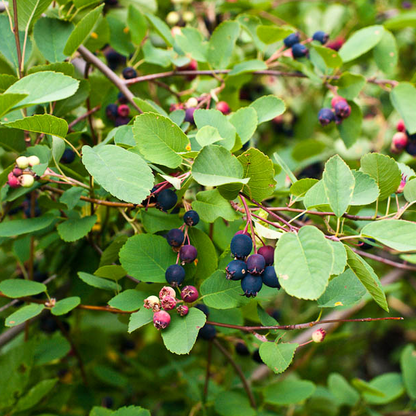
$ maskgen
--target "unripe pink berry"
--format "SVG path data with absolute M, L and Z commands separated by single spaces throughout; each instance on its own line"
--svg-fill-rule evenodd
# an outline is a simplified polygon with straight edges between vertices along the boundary
M 122 117 L 128 117 L 128 116 L 130 112 L 130 108 L 125 104 L 123 104 L 119 106 L 117 110 L 119 116 Z
M 402 174 L 402 178 L 399 186 L 397 190 L 396 191 L 397 195 L 398 194 L 402 193 L 407 182 L 407 176 L 403 175 Z
M 151 296 L 150 296 L 144 300 L 144 308 L 149 309 L 151 309 L 156 312 L 160 310 L 160 301 L 158 297 L 153 295 Z
M 167 296 L 172 296 L 170 297 L 176 298 L 176 293 L 174 289 L 172 287 L 168 286 L 163 286 L 159 293 L 159 298 L 162 299 Z
M 186 305 L 182 305 L 181 303 L 176 309 L 179 315 L 183 317 L 184 316 L 186 316 L 189 312 L 189 307 Z
M 325 338 L 326 334 L 326 331 L 322 328 L 320 328 L 316 330 L 312 333 L 312 340 L 317 343 L 323 342 Z
M 336 104 L 340 102 L 344 102 L 347 103 L 347 100 L 344 98 L 340 96 L 336 96 L 332 98 L 331 103 L 332 108 L 334 108 Z
M 177 301 L 174 297 L 170 296 L 166 296 L 161 299 L 161 305 L 164 310 L 170 310 L 174 309 L 177 303 Z
M 197 290 L 194 286 L 186 286 L 182 289 L 181 293 L 181 297 L 185 302 L 190 303 L 194 302 L 198 299 L 199 295 L 198 291 Z
M 408 142 L 408 137 L 406 133 L 402 132 L 399 132 L 395 133 L 392 139 L 392 146 L 395 150 L 399 151 L 403 150 L 406 146 Z
M 223 101 L 219 101 L 216 105 L 216 109 L 223 113 L 224 115 L 228 115 L 231 111 L 231 110 L 227 102 Z
M 402 119 L 398 121 L 396 128 L 398 132 L 405 132 L 406 128 L 403 120 Z
M 163 329 L 167 328 L 171 320 L 171 318 L 169 314 L 165 311 L 159 311 L 154 314 L 153 319 L 154 326 L 158 329 Z
M 19 178 L 14 175 L 13 172 L 10 172 L 8 175 L 8 185 L 12 188 L 18 188 L 21 186 Z
M 12 172 L 15 177 L 18 177 L 22 175 L 23 174 L 23 170 L 19 168 L 14 168 Z

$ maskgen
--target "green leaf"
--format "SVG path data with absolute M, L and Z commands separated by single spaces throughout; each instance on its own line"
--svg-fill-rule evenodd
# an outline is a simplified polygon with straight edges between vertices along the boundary
M 134 97 L 133 100 L 139 107 L 143 112 L 159 114 L 166 117 L 168 116 L 166 112 L 159 106 L 154 102 L 150 100 L 145 100 L 138 97 Z M 128 126 L 132 129 L 131 125 Z M 136 143 L 136 141 L 133 142 Z
M 17 298 L 36 295 L 43 292 L 47 292 L 47 287 L 43 284 L 35 281 L 19 279 L 7 279 L 0 282 L 0 291 L 7 296 L 11 298 Z
M 343 62 L 337 51 L 331 49 L 323 46 L 313 44 L 313 48 L 317 53 L 323 60 L 325 64 L 328 68 L 338 68 L 342 66 Z
M 80 239 L 86 236 L 90 232 L 97 220 L 96 214 L 91 216 L 87 216 L 79 219 L 69 219 L 61 223 L 57 226 L 57 230 L 60 236 L 64 241 L 68 242 L 72 242 Z
M 407 131 L 411 134 L 416 133 L 416 119 L 414 116 L 416 109 L 416 88 L 411 84 L 406 82 L 402 82 L 393 88 L 390 94 L 390 98 L 391 102 L 396 110 L 404 121 Z
M 328 378 L 328 387 L 330 391 L 335 397 L 337 402 L 340 406 L 345 405 L 352 407 L 356 405 L 360 399 L 360 395 L 358 393 L 348 382 L 341 374 L 335 373 L 331 373 Z
M 292 184 L 290 188 L 290 193 L 295 196 L 297 197 L 301 197 L 305 196 L 306 192 L 311 188 L 317 183 L 320 182 L 316 179 L 308 178 L 303 178 Z
M 189 143 L 188 138 L 176 124 L 172 122 L 169 118 L 151 113 L 145 113 L 136 117 L 134 122 L 133 133 L 140 152 L 145 158 L 151 162 L 172 168 L 178 167 L 182 162 L 182 158 L 177 152 L 186 152 L 186 147 Z
M 356 378 L 357 379 L 353 379 L 351 383 L 352 383 L 354 387 L 362 393 L 368 393 L 372 395 L 380 397 L 384 397 L 385 395 L 383 392 L 376 388 L 370 385 L 370 383 L 360 379 Z
M 24 322 L 38 315 L 42 312 L 45 307 L 43 304 L 31 304 L 22 307 L 12 314 L 6 318 L 5 325 L 7 327 L 13 327 L 19 325 Z
M 386 20 L 383 25 L 384 25 L 386 29 L 390 29 L 394 30 L 397 29 L 401 30 L 406 27 L 416 27 L 416 12 L 414 11 L 409 11 L 407 12 L 402 12 L 389 19 Z
M 117 281 L 126 276 L 126 272 L 125 271 L 121 266 L 117 265 L 106 265 L 99 267 L 94 273 L 94 275 L 105 278 Z
M 216 143 L 224 140 L 220 135 L 217 128 L 207 125 L 199 129 L 195 137 L 196 140 L 201 147 L 202 148 L 208 145 Z
M 297 178 L 296 178 L 291 170 L 282 157 L 281 158 L 277 152 L 276 151 L 273 155 L 274 158 L 276 163 L 280 166 L 289 178 L 293 184 L 294 183 L 297 182 Z
M 5 92 L 8 88 L 18 80 L 19 79 L 15 76 L 7 74 L 0 74 L 0 93 L 1 93 Z
M 243 192 L 252 198 L 260 202 L 273 194 L 277 182 L 274 179 L 275 174 L 272 160 L 259 150 L 254 148 L 252 148 L 244 152 L 237 158 L 244 168 L 244 177 L 249 178 L 249 182 L 243 187 Z
M 234 209 L 233 209 L 228 201 L 222 197 L 217 189 L 212 190 L 198 192 L 196 195 L 196 200 L 192 202 L 192 209 L 196 210 L 202 220 L 206 222 L 210 223 L 214 222 L 217 218 L 222 218 L 227 221 L 233 221 L 241 217 Z
M 227 280 L 225 276 L 225 272 L 221 270 L 217 270 L 207 279 L 201 284 L 201 293 L 204 297 L 204 303 L 209 307 L 217 309 L 231 309 L 248 303 L 248 299 L 241 295 L 244 293 L 242 291 L 240 281 Z
M 192 245 L 196 247 L 198 253 L 195 276 L 196 279 L 204 279 L 208 277 L 217 269 L 218 263 L 217 251 L 212 241 L 207 234 L 195 227 L 191 227 L 188 231 L 189 235 Z
M 95 406 L 95 408 L 94 406 L 89 414 L 89 416 L 113 416 L 113 411 L 109 409 Z
M 60 62 L 66 59 L 67 55 L 63 53 L 64 48 L 70 35 L 74 28 L 72 23 L 61 20 L 44 17 L 39 20 L 35 25 L 34 30 L 34 37 L 36 44 L 40 51 L 47 61 L 52 62 Z
M 390 219 L 391 220 L 382 220 L 369 223 L 362 229 L 361 234 L 365 236 L 371 237 L 385 245 L 393 249 L 401 252 L 410 251 L 416 251 L 416 223 L 407 221 Z
M 125 406 L 117 410 L 112 413 L 112 416 L 151 416 L 150 411 L 139 406 Z
M 65 45 L 63 53 L 67 56 L 71 56 L 85 40 L 90 34 L 98 20 L 100 16 L 104 6 L 104 4 L 102 4 L 96 8 L 92 10 L 87 14 L 79 21 L 69 37 Z
M 382 38 L 384 34 L 384 30 L 383 26 L 376 25 L 364 28 L 357 31 L 346 41 L 339 51 L 339 54 L 344 63 L 348 62 L 357 58 L 367 52 L 373 48 L 379 43 Z
M 364 393 L 363 396 L 364 400 L 369 404 L 380 405 L 389 403 L 395 400 L 399 397 L 404 393 L 403 383 L 401 375 L 398 373 L 386 373 L 372 379 L 368 384 L 375 388 L 383 393 L 385 397 L 381 397 L 377 395 L 373 395 L 370 393 Z
M 267 66 L 265 62 L 257 59 L 252 59 L 254 60 L 250 60 L 242 62 L 241 62 L 235 65 L 228 75 L 231 76 L 239 75 L 245 73 L 250 73 L 255 71 L 266 70 Z
M 264 396 L 265 402 L 270 404 L 284 406 L 302 402 L 311 396 L 314 392 L 316 388 L 314 384 L 311 381 L 286 379 L 268 386 L 264 389 Z
M 305 226 L 300 229 L 297 235 L 292 233 L 286 233 L 281 236 L 276 246 L 274 262 L 276 272 L 279 278 L 279 282 L 288 294 L 297 298 L 314 300 L 322 295 L 328 283 L 332 267 L 332 260 L 333 256 L 332 249 L 322 232 L 313 226 Z
M 199 109 L 194 112 L 194 118 L 196 126 L 201 129 L 205 126 L 210 126 L 215 127 L 218 131 L 221 138 L 223 139 L 220 144 L 222 146 L 229 150 L 233 149 L 235 142 L 236 134 L 236 130 L 224 114 L 219 111 L 215 109 L 206 110 L 202 109 Z
M 56 302 L 55 306 L 51 309 L 51 313 L 56 316 L 59 316 L 67 314 L 69 312 L 74 309 L 81 303 L 81 299 L 77 296 L 72 296 L 74 297 L 69 297 Z
M 261 24 L 261 20 L 256 16 L 248 14 L 239 14 L 236 20 L 239 22 L 243 30 L 247 32 L 247 34 L 251 37 L 256 48 L 260 51 L 264 52 L 267 45 L 260 40 L 257 34 L 257 27 Z
M 326 162 L 323 174 L 323 182 L 326 196 L 327 196 L 330 207 L 337 217 L 341 217 L 346 211 L 352 199 L 355 183 L 355 179 L 348 165 L 337 155 L 335 155 Z
M 3 123 L 5 126 L 18 129 L 32 132 L 48 134 L 63 138 L 66 137 L 68 130 L 68 126 L 67 122 L 63 119 L 47 114 L 40 115 L 35 115 L 27 117 L 7 123 Z
M 169 213 L 163 211 L 152 209 L 148 210 L 142 210 L 141 212 L 142 222 L 145 229 L 148 233 L 156 233 L 161 231 L 165 231 L 169 230 L 173 228 L 178 228 L 184 223 L 178 216 L 169 214 Z
M 175 41 L 185 54 L 188 55 L 188 54 L 194 59 L 199 62 L 207 62 L 208 42 L 205 42 L 203 36 L 200 31 L 195 28 L 191 27 L 184 27 L 180 29 L 180 34 L 175 36 Z
M 88 273 L 80 272 L 78 272 L 78 274 L 79 278 L 87 284 L 94 287 L 105 290 L 113 291 L 117 291 L 121 289 L 119 285 L 113 281 L 95 276 Z
M 35 365 L 40 366 L 46 364 L 51 363 L 56 360 L 59 360 L 63 358 L 69 353 L 71 349 L 71 345 L 67 340 L 60 332 L 56 332 L 52 337 L 44 338 L 36 345 L 34 357 Z
M 256 31 L 257 35 L 259 39 L 263 42 L 268 45 L 275 43 L 282 40 L 295 31 L 291 30 L 293 29 L 271 25 L 258 25 Z
M 215 410 L 218 415 L 225 416 L 256 416 L 257 414 L 256 410 L 251 407 L 247 396 L 237 392 L 231 391 L 223 391 L 218 394 L 215 398 Z
M 55 221 L 54 217 L 47 215 L 36 218 L 22 219 L 7 221 L 0 223 L 0 237 L 11 237 L 24 234 L 31 233 L 44 229 L 51 225 Z
M 207 59 L 214 69 L 226 69 L 230 63 L 235 44 L 240 32 L 240 26 L 238 22 L 234 21 L 225 21 L 216 27 L 209 41 Z
M 128 274 L 140 280 L 147 282 L 154 282 L 165 283 L 165 272 L 168 267 L 176 262 L 176 255 L 163 237 L 155 235 L 145 234 L 140 234 L 129 238 L 120 251 L 120 260 L 122 267 L 126 270 Z
M 381 308 L 388 312 L 389 310 L 385 294 L 378 278 L 374 271 L 362 258 L 352 251 L 351 247 L 345 246 L 347 253 L 347 263 L 350 268 L 355 275 L 361 282 L 374 300 Z
M 221 146 L 215 145 L 211 145 L 203 148 L 195 159 L 192 169 L 192 174 L 195 180 L 200 184 L 206 186 L 217 186 L 227 184 L 235 183 L 248 184 L 249 178 L 243 178 L 244 174 L 244 170 L 243 167 L 236 157 L 231 154 L 228 150 Z
M 61 100 L 71 96 L 77 91 L 79 85 L 79 81 L 63 74 L 49 71 L 44 71 L 25 76 L 21 79 L 9 87 L 6 91 L 7 93 L 28 94 L 26 98 L 19 102 L 15 109 L 26 107 L 33 105 L 46 103 Z
M 352 100 L 356 98 L 359 94 L 366 84 L 366 80 L 364 76 L 359 74 L 353 74 L 349 72 L 344 72 L 336 83 L 337 87 L 338 85 L 337 93 L 343 97 L 348 100 Z
M 117 295 L 109 300 L 108 304 L 112 307 L 124 311 L 132 312 L 140 309 L 143 305 L 144 300 L 148 295 L 137 290 L 131 289 L 127 289 Z
M 271 120 L 276 117 L 284 113 L 286 109 L 285 103 L 280 99 L 273 95 L 266 96 L 262 96 L 249 105 L 256 110 L 258 119 L 258 124 Z
M 389 156 L 377 153 L 371 153 L 364 155 L 361 159 L 361 171 L 369 175 L 376 180 L 376 182 L 380 191 L 380 195 L 379 200 L 386 200 L 390 195 L 396 191 L 400 184 L 401 180 L 401 172 L 395 160 L 390 157 Z
M 154 178 L 150 168 L 140 155 L 128 151 L 120 147 L 112 145 L 105 145 L 92 148 L 88 146 L 83 146 L 82 151 L 82 161 L 88 171 L 102 187 L 114 196 L 124 201 L 136 204 L 140 204 L 150 193 L 151 188 L 153 187 Z
M 67 205 L 68 209 L 72 210 L 78 203 L 83 192 L 85 192 L 84 188 L 78 187 L 71 187 L 63 193 L 59 200 L 63 204 Z
M 395 71 L 397 65 L 398 59 L 398 50 L 396 40 L 393 34 L 385 29 L 382 39 L 375 47 L 374 50 L 374 58 L 377 65 L 384 73 L 390 74 Z
M 170 324 L 166 329 L 161 331 L 162 338 L 165 346 L 170 352 L 180 355 L 189 353 L 193 347 L 200 329 L 205 325 L 206 317 L 203 312 L 196 308 L 191 308 L 186 316 L 182 317 L 177 314 L 172 314 Z
M 235 128 L 238 135 L 240 138 L 242 146 L 249 141 L 252 137 L 256 131 L 258 122 L 257 118 L 257 114 L 256 110 L 252 107 L 242 107 L 236 112 L 231 114 L 229 121 Z
M 0 96 L 0 117 L 2 117 L 9 112 L 9 110 L 26 97 L 27 97 L 27 94 L 3 94 L 1 95 Z
M 405 186 L 403 192 L 405 198 L 407 202 L 412 202 L 416 201 L 416 179 L 411 179 L 413 180 L 408 181 Z
M 406 389 L 408 395 L 412 400 L 416 400 L 416 352 L 414 346 L 409 344 L 403 350 L 401 354 L 400 361 L 403 379 L 404 385 Z
M 323 295 L 317 300 L 318 305 L 323 308 L 344 307 L 351 307 L 361 300 L 366 293 L 366 289 L 351 269 L 348 270 L 331 280 Z
M 126 27 L 125 18 L 119 18 L 112 14 L 111 15 L 107 15 L 106 20 L 110 33 L 110 43 L 114 50 L 119 53 L 125 56 L 130 56 L 135 52 L 135 48 L 130 41 L 130 34 L 126 31 Z
M 359 137 L 361 133 L 362 123 L 363 118 L 361 110 L 359 106 L 354 102 L 349 102 L 351 109 L 351 115 L 346 119 L 344 119 L 342 123 L 337 125 L 337 128 L 342 139 L 346 147 L 349 148 L 356 142 Z
M 25 29 L 28 24 L 32 25 L 47 9 L 52 1 L 50 0 L 26 0 L 22 2 L 17 2 L 17 10 L 18 24 L 21 30 Z M 12 7 L 10 7 L 10 12 L 14 17 L 14 12 Z
M 338 275 L 344 272 L 347 260 L 347 256 L 344 245 L 340 242 L 338 241 L 328 240 L 333 250 L 333 262 L 331 271 L 331 275 Z
M 139 9 L 132 4 L 130 4 L 128 10 L 127 23 L 129 30 L 132 42 L 136 45 L 140 45 L 146 35 L 147 29 L 147 23 L 146 19 Z
M 283 343 L 265 342 L 261 344 L 259 351 L 262 360 L 274 373 L 279 374 L 284 372 L 288 368 L 292 361 L 294 357 L 295 352 L 299 345 L 295 343 Z
M 59 379 L 55 378 L 51 379 L 42 380 L 32 388 L 24 396 L 20 398 L 15 407 L 13 411 L 21 412 L 34 407 L 47 395 L 49 394 L 56 384 Z
M 376 201 L 379 196 L 380 192 L 377 185 L 376 180 L 369 175 L 360 171 L 352 170 L 355 180 L 355 184 L 354 191 L 350 205 L 356 206 L 365 205 L 371 204 L 372 202 Z
M 128 328 L 128 332 L 130 333 L 153 321 L 153 310 L 149 309 L 142 308 L 137 312 L 131 314 L 130 317 Z
M 166 42 L 167 46 L 173 46 L 174 40 L 170 30 L 166 23 L 164 22 L 158 17 L 152 14 L 148 13 L 145 14 L 145 15 L 147 19 L 151 24 L 156 31 L 162 38 L 165 42 Z

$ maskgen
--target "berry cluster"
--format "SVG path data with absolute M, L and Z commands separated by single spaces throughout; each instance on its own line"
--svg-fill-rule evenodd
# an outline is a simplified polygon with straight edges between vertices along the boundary
M 165 329 L 170 325 L 171 318 L 168 312 L 176 308 L 177 313 L 182 317 L 187 315 L 190 308 L 182 303 L 193 303 L 198 299 L 199 295 L 197 289 L 193 286 L 185 286 L 181 292 L 182 301 L 178 301 L 176 298 L 176 292 L 172 287 L 164 286 L 159 293 L 159 297 L 154 295 L 147 297 L 144 301 L 144 308 L 150 309 L 154 312 L 153 319 L 154 326 L 158 329 Z
M 396 127 L 397 131 L 394 135 L 392 139 L 391 148 L 391 152 L 398 154 L 405 150 L 408 154 L 412 156 L 416 156 L 416 134 L 409 134 L 407 131 L 403 120 L 399 120 Z
M 260 248 L 257 253 L 250 255 L 253 246 L 251 238 L 246 233 L 237 233 L 233 238 L 230 246 L 232 254 L 235 258 L 226 266 L 226 275 L 227 279 L 236 280 L 241 280 L 241 286 L 246 297 L 255 297 L 261 289 L 263 284 L 269 287 L 280 289 L 280 285 L 273 265 L 274 261 L 274 247 L 266 245 Z
M 346 99 L 340 96 L 335 96 L 331 101 L 331 108 L 323 108 L 319 111 L 318 116 L 319 121 L 322 126 L 326 126 L 332 122 L 334 122 L 338 125 L 342 123 L 342 121 L 350 116 L 351 112 L 351 108 L 348 103 Z
M 190 240 L 188 234 L 188 227 L 197 225 L 199 221 L 199 216 L 196 211 L 190 210 L 185 213 L 183 218 L 185 223 L 179 228 L 170 230 L 167 234 L 166 239 L 174 251 L 178 253 L 177 262 L 167 268 L 165 275 L 166 281 L 173 286 L 177 287 L 181 285 L 185 278 L 185 270 L 183 266 L 186 263 L 191 263 L 195 261 L 197 257 L 197 250 L 194 246 L 190 244 Z
M 292 33 L 283 40 L 284 44 L 287 48 L 291 48 L 293 58 L 301 58 L 309 56 L 309 50 L 304 44 L 300 43 L 300 33 Z M 320 44 L 324 44 L 329 40 L 329 35 L 322 31 L 318 31 L 313 34 L 312 40 L 322 43 Z
M 12 188 L 26 187 L 30 187 L 34 184 L 35 176 L 34 172 L 29 168 L 40 164 L 40 159 L 36 156 L 31 156 L 27 157 L 25 156 L 21 156 L 16 159 L 16 164 L 14 168 L 8 175 L 8 179 L 7 184 Z

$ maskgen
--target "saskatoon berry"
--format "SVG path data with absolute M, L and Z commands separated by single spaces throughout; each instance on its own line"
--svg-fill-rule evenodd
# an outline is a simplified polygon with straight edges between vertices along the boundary
M 113 70 L 117 69 L 118 66 L 125 63 L 126 59 L 123 55 L 120 54 L 113 50 L 109 50 L 105 55 L 107 62 L 108 66 Z
M 249 233 L 248 233 L 243 230 L 240 230 L 236 232 L 235 235 L 246 235 L 250 237 Z
M 199 294 L 197 290 L 194 286 L 186 286 L 182 289 L 181 294 L 181 296 L 182 300 L 188 303 L 191 303 L 197 300 L 199 296 Z
M 214 339 L 216 335 L 216 329 L 213 325 L 207 324 L 206 324 L 200 329 L 199 334 L 199 336 L 203 339 L 208 341 Z
M 123 69 L 122 74 L 124 79 L 129 79 L 136 78 L 137 76 L 137 71 L 132 67 L 127 67 Z
M 186 225 L 187 224 L 189 226 L 193 226 L 198 224 L 199 222 L 199 216 L 197 212 L 193 210 L 188 210 L 184 215 L 183 219 Z
M 246 356 L 250 355 L 250 352 L 247 347 L 245 343 L 241 342 L 239 342 L 235 345 L 235 349 L 236 353 L 242 356 Z
M 185 269 L 181 266 L 177 264 L 176 264 L 169 266 L 165 273 L 165 277 L 167 282 L 173 286 L 179 286 L 184 281 L 185 277 Z
M 136 347 L 136 346 L 133 340 L 127 339 L 126 338 L 122 340 L 120 347 L 120 352 L 124 353 L 130 351 L 134 350 Z
M 14 168 L 12 172 L 15 177 L 18 177 L 22 175 L 23 174 L 23 170 L 19 168 Z
M 147 309 L 151 309 L 155 311 L 159 310 L 160 308 L 160 301 L 158 297 L 153 295 L 148 297 L 144 300 L 144 308 Z
M 226 277 L 227 279 L 236 280 L 240 280 L 246 275 L 247 271 L 247 266 L 245 262 L 241 260 L 233 260 L 227 265 L 226 270 Z
M 30 174 L 23 174 L 20 178 L 20 185 L 23 187 L 29 188 L 30 187 L 34 184 L 34 177 Z
M 318 118 L 320 123 L 322 126 L 326 126 L 332 122 L 335 121 L 335 115 L 333 111 L 331 109 L 327 108 L 323 108 L 319 111 L 318 116 Z
M 116 126 L 114 127 L 119 127 L 125 125 L 126 125 L 130 122 L 130 118 L 128 117 L 124 117 L 118 116 L 115 121 L 114 125 Z
M 31 156 L 29 156 L 28 159 L 29 165 L 32 167 L 40 164 L 40 160 L 37 156 L 33 155 Z
M 339 104 L 337 103 L 341 102 L 347 103 L 347 100 L 344 98 L 340 96 L 334 96 L 331 101 L 331 107 L 334 108 L 336 104 Z
M 159 311 L 154 314 L 153 319 L 154 326 L 158 329 L 164 329 L 169 325 L 171 318 L 169 314 L 165 311 Z
M 177 303 L 176 298 L 171 296 L 166 296 L 161 299 L 161 305 L 164 310 L 170 310 L 174 309 Z
M 405 127 L 404 121 L 403 120 L 399 120 L 397 124 L 396 128 L 398 132 L 405 132 L 406 128 Z
M 276 274 L 275 270 L 273 266 L 267 266 L 264 271 L 261 277 L 262 277 L 262 283 L 269 287 L 280 289 L 281 287 Z
M 318 41 L 322 44 L 325 44 L 328 40 L 330 35 L 322 31 L 318 31 L 314 33 L 312 39 Z
M 170 105 L 169 111 L 171 112 L 179 110 L 183 110 L 184 108 L 184 104 L 182 103 L 174 103 Z
M 29 165 L 29 159 L 25 156 L 21 156 L 16 159 L 16 164 L 18 168 L 22 169 L 26 169 Z
M 411 155 L 412 156 L 416 156 L 416 142 L 412 141 L 410 141 L 407 145 L 405 149 L 407 153 Z
M 105 112 L 108 119 L 113 120 L 113 121 L 117 118 L 118 112 L 118 108 L 117 104 L 109 104 L 106 108 Z
M 312 339 L 315 343 L 319 343 L 324 341 L 326 335 L 326 331 L 322 328 L 318 328 L 320 329 L 316 329 L 312 334 Z
M 259 247 L 258 254 L 259 254 L 263 256 L 265 260 L 266 266 L 269 266 L 273 264 L 274 262 L 274 251 L 275 251 L 274 247 L 267 245 L 260 248 Z
M 105 408 L 112 408 L 114 403 L 113 397 L 107 396 L 103 398 L 101 402 L 101 406 Z
M 259 349 L 257 349 L 253 352 L 252 359 L 256 362 L 262 364 L 263 364 L 263 362 L 261 358 L 259 353 Z
M 332 41 L 331 41 L 327 44 L 327 48 L 337 51 L 342 47 L 344 43 L 344 39 L 343 38 L 339 38 Z
M 250 237 L 244 234 L 238 234 L 240 235 L 236 235 L 232 238 L 230 246 L 232 254 L 238 259 L 242 259 L 246 257 L 251 253 L 252 247 L 252 241 Z
M 253 275 L 248 273 L 241 281 L 241 286 L 245 296 L 248 297 L 256 297 L 259 291 L 261 290 L 262 286 L 262 280 L 261 276 L 259 276 Z
M 300 42 L 300 37 L 299 33 L 292 33 L 283 40 L 285 46 L 289 48 L 296 44 Z
M 347 118 L 350 116 L 351 112 L 351 108 L 346 101 L 338 101 L 334 106 L 335 115 L 343 119 Z
M 72 163 L 75 159 L 75 153 L 72 149 L 68 148 L 67 147 L 64 151 L 59 163 L 68 164 Z
M 194 246 L 190 245 L 183 245 L 180 249 L 180 260 L 184 263 L 192 263 L 197 257 L 197 250 Z
M 179 229 L 172 229 L 168 232 L 167 236 L 167 240 L 170 246 L 175 247 L 179 247 L 183 244 L 184 240 L 184 233 Z
M 207 318 L 209 315 L 209 308 L 204 304 L 198 304 L 196 305 L 195 306 L 195 307 L 203 312 L 206 316 Z
M 194 122 L 194 113 L 196 109 L 197 108 L 192 107 L 191 108 L 187 108 L 185 111 L 185 121 L 190 123 L 193 124 Z
M 118 95 L 118 102 L 121 104 L 127 104 L 128 102 L 127 98 L 125 96 L 122 92 L 119 92 Z
M 263 256 L 259 254 L 254 254 L 250 256 L 249 256 L 247 260 L 247 269 L 248 273 L 252 274 L 259 275 L 263 272 L 266 264 Z
M 395 133 L 392 139 L 392 150 L 399 152 L 405 148 L 408 142 L 408 137 L 406 133 L 402 132 L 399 132 Z
M 118 107 L 117 112 L 119 116 L 124 118 L 128 117 L 128 116 L 130 112 L 130 108 L 126 104 L 122 104 Z
M 338 125 L 342 124 L 343 118 L 342 118 L 337 115 L 335 115 L 335 124 Z
M 196 71 L 198 66 L 198 64 L 196 60 L 190 60 L 192 61 L 188 64 L 178 68 L 179 70 L 184 71 Z M 186 78 L 186 80 L 191 81 L 196 78 L 196 75 L 187 75 Z
M 170 11 L 166 17 L 166 22 L 170 25 L 174 26 L 175 25 L 180 21 L 180 17 L 179 13 L 175 11 Z
M 228 115 L 231 111 L 231 110 L 227 102 L 223 101 L 219 101 L 216 105 L 216 109 L 218 110 L 225 115 Z
M 364 242 L 360 245 L 360 249 L 364 250 L 366 251 L 371 249 L 375 247 L 374 246 L 373 244 L 369 244 L 368 242 L 373 243 L 375 243 L 375 240 L 370 238 L 366 239 L 364 239 Z
M 172 287 L 168 286 L 163 286 L 159 293 L 159 298 L 161 299 L 165 297 L 166 296 L 170 296 L 175 298 L 176 297 L 176 293 L 174 289 Z
M 184 316 L 186 316 L 189 312 L 189 307 L 186 305 L 178 305 L 176 309 L 179 315 L 183 317 Z
M 296 44 L 292 46 L 292 54 L 293 58 L 300 58 L 305 57 L 308 55 L 309 51 L 307 47 L 302 44 L 298 43 L 296 43 Z
M 164 211 L 170 210 L 172 208 L 176 205 L 177 201 L 177 196 L 175 192 L 170 189 L 165 189 L 158 193 L 156 197 L 157 201 L 157 206 Z
M 14 175 L 13 172 L 10 172 L 8 175 L 8 179 L 7 184 L 12 188 L 18 188 L 21 186 L 19 178 Z

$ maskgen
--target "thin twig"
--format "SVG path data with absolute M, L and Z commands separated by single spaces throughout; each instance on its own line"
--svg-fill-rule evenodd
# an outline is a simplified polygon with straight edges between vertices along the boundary
M 247 222 L 249 223 L 251 231 L 251 237 L 253 242 L 254 252 L 256 254 L 257 254 L 256 239 L 255 235 L 254 230 L 253 224 L 250 211 L 247 205 L 247 203 L 243 194 L 240 193 L 240 198 L 244 206 L 245 211 L 247 218 Z
M 407 264 L 393 261 L 380 256 L 375 255 L 364 251 L 352 248 L 353 251 L 360 255 L 382 263 L 385 264 L 401 269 L 407 270 L 416 271 L 416 266 L 414 266 Z
M 93 108 L 84 114 L 80 116 L 70 123 L 69 122 L 68 129 L 69 127 L 68 131 L 71 132 L 72 128 L 81 121 L 88 117 L 92 114 L 98 111 L 101 107 L 101 105 L 97 105 L 97 106 Z
M 13 5 L 14 25 L 13 30 L 15 38 L 16 48 L 17 51 L 18 69 L 19 78 L 23 77 L 22 76 L 22 55 L 20 41 L 18 23 L 17 1 L 18 0 L 13 0 Z

